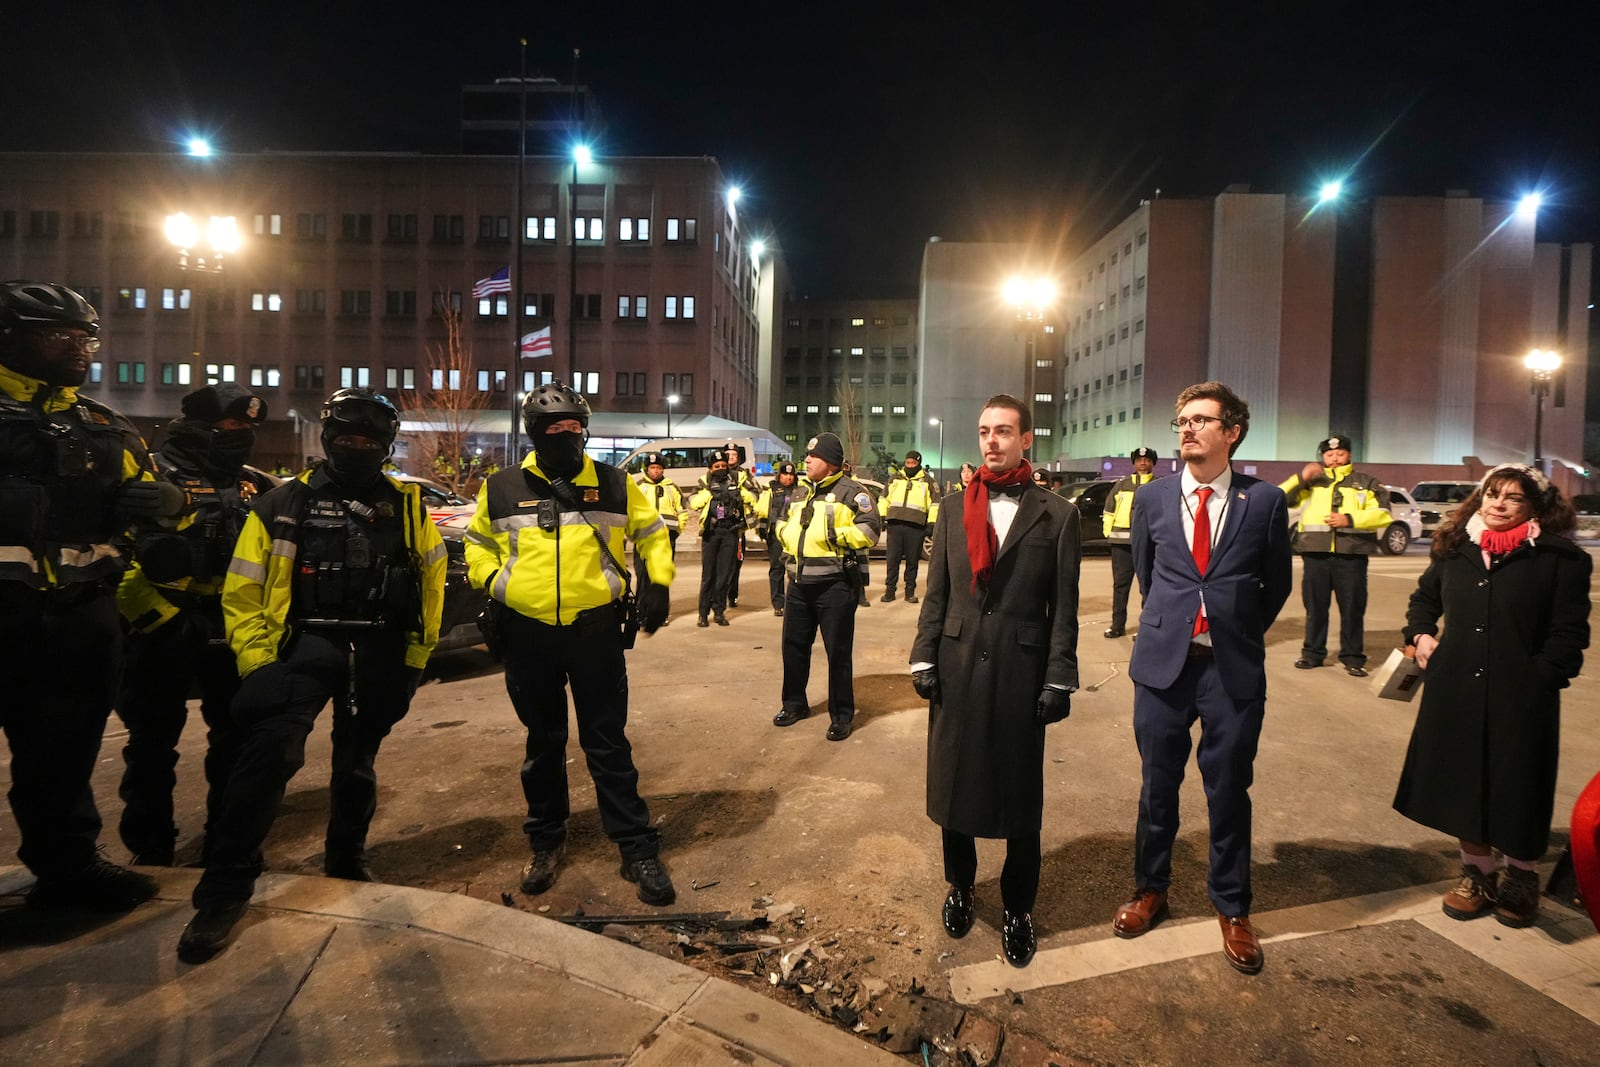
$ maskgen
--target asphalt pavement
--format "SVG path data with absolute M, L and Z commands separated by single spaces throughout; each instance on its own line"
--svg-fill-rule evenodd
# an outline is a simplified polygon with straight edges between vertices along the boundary
M 752 790 L 791 789 L 810 812 L 817 807 L 816 783 L 796 771 L 827 759 L 830 787 L 873 799 L 820 825 L 837 838 L 858 823 L 860 862 L 818 877 L 852 884 L 903 856 L 871 893 L 903 892 L 924 926 L 882 945 L 883 962 L 915 945 L 917 966 L 937 972 L 939 1005 L 972 1012 L 953 1044 L 934 1027 L 901 1058 L 878 1047 L 913 1028 L 903 1008 L 868 1013 L 863 1034 L 627 942 L 504 905 L 494 894 L 336 881 L 297 872 L 265 875 L 233 946 L 207 965 L 184 966 L 174 952 L 197 871 L 161 869 L 159 897 L 120 917 L 31 912 L 21 899 L 31 879 L 22 868 L 0 868 L 0 1063 L 725 1064 L 934 1063 L 962 1043 L 1003 1063 L 1593 1063 L 1600 1032 L 1600 939 L 1587 917 L 1547 898 L 1539 923 L 1527 929 L 1447 919 L 1437 904 L 1448 883 L 1449 848 L 1386 809 L 1410 716 L 1337 670 L 1293 671 L 1299 619 L 1280 620 L 1269 655 L 1269 723 L 1257 765 L 1257 925 L 1268 968 L 1254 978 L 1237 975 L 1220 959 L 1218 930 L 1198 888 L 1175 886 L 1173 918 L 1136 942 L 1111 937 L 1108 920 L 1125 889 L 1131 788 L 1072 769 L 1075 760 L 1125 771 L 1129 758 L 1125 639 L 1101 639 L 1109 579 L 1103 558 L 1085 562 L 1082 653 L 1085 688 L 1065 729 L 1052 728 L 1039 956 L 1024 970 L 998 960 L 993 855 L 985 850 L 978 927 L 961 943 L 937 931 L 937 841 L 920 818 L 920 781 L 898 782 L 918 751 L 920 720 L 896 689 L 883 708 L 866 698 L 857 736 L 837 747 L 795 729 L 774 732 L 747 715 L 772 703 L 762 684 L 703 734 L 686 736 L 678 709 L 706 718 L 702 691 L 646 681 L 656 665 L 772 654 L 779 623 L 766 612 L 740 610 L 732 627 L 698 631 L 691 624 L 698 563 L 687 553 L 673 597 L 677 622 L 634 653 L 635 741 L 653 808 L 669 810 L 663 835 L 682 896 L 692 871 L 715 870 L 729 851 L 811 850 L 821 832 L 776 797 L 770 819 L 783 833 L 687 834 L 670 808 L 673 792 L 706 777 L 706 756 L 666 755 L 663 736 L 676 729 L 680 748 L 708 748 L 754 720 L 764 746 L 729 774 Z M 1566 696 L 1556 838 L 1562 839 L 1573 798 L 1600 762 L 1600 685 L 1582 676 Z M 379 764 L 469 718 L 476 684 L 492 695 L 491 679 L 427 685 Z M 875 602 L 858 623 L 857 676 L 876 678 L 901 670 L 916 608 Z M 1406 557 L 1374 560 L 1368 646 L 1376 656 L 1396 634 L 1404 597 L 1424 561 L 1416 547 Z M 375 868 L 417 844 L 405 798 L 385 792 L 375 828 Z M 1188 782 L 1176 874 L 1203 872 L 1203 799 Z M 113 777 L 121 742 L 109 736 L 96 786 L 103 811 L 116 811 Z M 563 878 L 615 879 L 615 859 L 600 848 Z M 839 933 L 868 925 L 876 901 L 832 918 Z M 761 560 L 746 568 L 743 598 L 759 602 Z M 15 850 L 15 823 L 0 813 L 0 852 Z M 733 767 L 733 743 L 709 754 L 717 767 Z M 195 786 L 185 784 L 186 823 L 193 823 Z M 741 856 L 741 869 L 782 880 Z M 813 672 L 812 698 L 822 699 L 822 671 Z M 198 763 L 190 730 L 184 767 Z

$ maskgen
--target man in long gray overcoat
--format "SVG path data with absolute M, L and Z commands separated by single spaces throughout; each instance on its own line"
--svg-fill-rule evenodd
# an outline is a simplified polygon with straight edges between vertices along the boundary
M 1008 845 L 1001 877 L 1003 953 L 1014 966 L 1026 966 L 1035 950 L 1031 913 L 1039 882 L 1045 726 L 1066 718 L 1079 681 L 1077 657 L 1080 520 L 1074 504 L 1034 484 L 1024 453 L 1032 444 L 1031 411 L 1017 398 L 1000 395 L 988 400 L 978 422 L 983 464 L 961 497 L 946 499 L 937 524 L 929 579 L 910 660 L 917 694 L 931 701 L 927 777 L 928 816 L 942 828 L 944 868 L 950 888 L 943 907 L 943 924 L 952 937 L 960 938 L 972 927 L 977 860 L 975 837 L 1004 838 Z

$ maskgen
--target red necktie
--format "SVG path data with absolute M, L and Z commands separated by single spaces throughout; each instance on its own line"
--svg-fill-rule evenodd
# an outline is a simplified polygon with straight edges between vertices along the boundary
M 1195 511 L 1192 547 L 1192 555 L 1199 572 L 1203 577 L 1208 567 L 1211 548 L 1211 525 L 1208 506 L 1208 502 L 1214 490 L 1210 487 L 1200 487 L 1195 491 L 1199 501 Z M 1207 632 L 1209 628 L 1202 603 L 1201 610 L 1197 614 L 1193 634 L 1198 635 Z

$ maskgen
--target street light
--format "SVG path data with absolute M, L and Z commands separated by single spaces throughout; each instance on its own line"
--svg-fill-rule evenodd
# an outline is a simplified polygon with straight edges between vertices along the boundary
M 224 257 L 237 251 L 241 242 L 236 216 L 210 216 L 203 237 L 198 222 L 185 213 L 181 212 L 165 217 L 165 235 L 178 254 L 178 265 L 181 271 L 200 275 L 192 287 L 191 302 L 194 312 L 192 342 L 192 358 L 198 371 L 201 358 L 205 306 L 199 282 L 207 275 L 219 275 L 224 271 Z
M 1024 386 L 1026 395 L 1031 397 L 1037 394 L 1036 381 L 1039 361 L 1036 357 L 1038 335 L 1046 313 L 1056 299 L 1056 285 L 1051 279 L 1041 276 L 1030 278 L 1014 275 L 1003 284 L 1002 294 L 1006 302 L 1013 307 L 1019 327 L 1024 328 L 1025 348 Z M 1052 365 L 1052 386 L 1050 392 L 1054 397 L 1056 376 Z M 1026 458 L 1033 459 L 1031 447 L 1025 454 Z M 1049 421 L 1052 426 L 1056 420 L 1052 412 Z
M 1560 354 L 1552 350 L 1532 349 L 1525 358 L 1524 363 L 1532 375 L 1532 390 L 1535 396 L 1534 452 L 1533 465 L 1542 473 L 1546 473 L 1542 455 L 1542 409 L 1544 397 L 1549 391 L 1552 378 L 1561 365 Z
M 944 426 L 942 420 L 936 416 L 929 419 L 929 425 L 938 427 L 939 435 L 938 434 L 939 443 L 938 447 L 939 459 L 939 472 L 936 480 L 942 485 L 943 480 L 942 476 L 943 472 L 943 432 Z
M 678 394 L 672 394 L 665 397 L 665 402 L 667 406 L 667 433 L 666 435 L 669 440 L 672 436 L 672 417 L 673 411 L 680 398 Z

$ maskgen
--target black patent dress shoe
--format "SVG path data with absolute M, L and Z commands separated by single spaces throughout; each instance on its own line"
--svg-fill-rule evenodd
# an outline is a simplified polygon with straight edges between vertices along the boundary
M 1125 628 L 1113 626 L 1107 628 L 1104 632 L 1103 636 L 1108 639 L 1119 638 L 1125 635 Z
M 849 721 L 837 721 L 830 724 L 825 737 L 829 741 L 842 741 L 849 738 L 852 728 Z
M 1030 913 L 1015 915 L 1006 911 L 1003 915 L 1002 944 L 1005 957 L 1010 964 L 1019 968 L 1027 966 L 1034 957 L 1036 949 L 1036 939 Z
M 1322 667 L 1324 663 L 1306 658 L 1299 658 L 1294 663 L 1294 667 L 1303 670 L 1314 669 Z
M 1346 665 L 1345 669 L 1350 676 L 1360 678 L 1368 677 L 1368 672 L 1361 666 L 1351 665 Z
M 808 709 L 801 709 L 785 707 L 773 718 L 773 725 L 780 727 L 788 727 L 808 717 L 810 713 Z
M 942 914 L 943 926 L 950 936 L 957 939 L 963 938 L 970 930 L 974 921 L 974 889 L 972 885 L 964 886 L 951 885 L 943 905 Z

